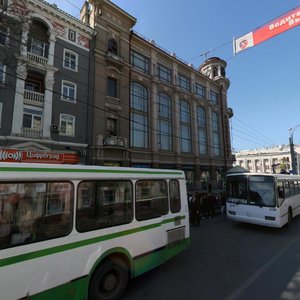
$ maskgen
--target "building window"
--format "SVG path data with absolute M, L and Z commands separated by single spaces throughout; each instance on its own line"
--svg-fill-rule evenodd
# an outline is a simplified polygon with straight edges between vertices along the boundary
M 109 77 L 107 79 L 107 96 L 117 98 L 117 79 Z
M 68 34 L 69 41 L 70 40 L 74 42 L 76 41 L 76 32 L 73 30 L 69 29 Z
M 206 90 L 205 86 L 204 86 L 200 84 L 196 83 L 195 86 L 195 91 L 196 95 L 204 99 L 206 98 Z
M 38 130 L 42 129 L 42 111 L 37 110 L 32 108 L 24 108 L 23 115 L 23 128 L 37 129 Z
M 5 81 L 6 65 L 5 65 L 2 63 L 0 63 L 0 83 L 4 83 Z
M 212 112 L 212 136 L 213 148 L 213 152 L 214 156 L 219 156 L 221 155 L 221 151 L 220 134 L 220 123 L 218 114 L 214 112 Z
M 70 115 L 64 114 L 60 114 L 60 134 L 71 136 L 74 136 L 75 134 L 75 117 Z
M 2 126 L 2 114 L 3 104 L 4 103 L 0 102 L 0 129 Z
M 204 109 L 205 108 L 199 107 L 197 108 L 197 112 L 198 132 L 198 140 L 199 154 L 206 155 L 208 152 L 207 133 L 207 128 L 206 113 Z
M 210 99 L 213 103 L 217 104 L 218 102 L 218 94 L 216 92 L 212 91 L 210 91 Z
M 171 127 L 172 121 L 171 116 L 172 112 L 171 105 L 171 100 L 169 96 L 163 93 L 159 93 L 158 96 L 158 145 L 159 149 L 164 150 L 171 150 L 172 148 L 172 125 Z
M 7 43 L 8 32 L 7 28 L 3 27 L 5 26 L 0 26 L 0 45 L 5 46 Z
M 108 118 L 107 121 L 107 133 L 110 135 L 116 136 L 117 134 L 116 126 L 117 122 L 117 120 L 116 119 Z
M 131 142 L 131 146 L 133 147 L 148 148 L 148 91 L 143 85 L 136 82 L 133 82 L 131 86 Z
M 172 70 L 160 64 L 158 64 L 157 67 L 158 76 L 160 80 L 165 82 L 169 84 L 173 83 L 172 82 Z
M 191 128 L 190 123 L 191 117 L 190 112 L 190 108 L 189 104 L 185 101 L 182 100 L 180 103 L 180 120 L 181 140 L 181 151 L 184 152 L 190 153 L 191 151 Z
M 110 52 L 116 55 L 118 54 L 118 47 L 117 43 L 115 39 L 109 39 L 108 42 L 108 52 Z
M 147 74 L 149 74 L 149 65 L 150 59 L 147 57 L 133 50 L 131 52 L 131 62 L 135 69 L 137 69 Z
M 37 81 L 27 80 L 25 82 L 25 90 L 30 91 L 36 92 L 39 93 L 41 92 L 41 83 Z
M 64 68 L 71 69 L 69 70 L 77 71 L 78 65 L 78 55 L 75 53 L 65 49 L 64 52 Z
M 72 82 L 62 81 L 62 88 L 61 99 L 66 101 L 75 102 L 76 102 L 76 96 L 77 88 L 76 84 L 70 83 Z
M 49 44 L 47 44 L 41 41 L 34 39 L 32 39 L 31 42 L 29 50 L 29 52 L 36 55 L 41 57 L 48 58 L 49 48 Z
M 179 86 L 182 91 L 190 92 L 190 80 L 186 77 L 182 75 L 179 74 L 178 77 L 178 82 Z

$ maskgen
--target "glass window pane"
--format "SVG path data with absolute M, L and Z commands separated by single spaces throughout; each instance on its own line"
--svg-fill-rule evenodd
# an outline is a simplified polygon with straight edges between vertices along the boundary
M 76 220 L 76 227 L 78 231 L 82 232 L 115 226 L 122 224 L 130 223 L 133 218 L 133 208 L 132 185 L 131 181 L 124 181 L 110 180 L 108 181 L 85 181 L 80 183 L 78 187 L 78 200 Z
M 145 220 L 155 218 L 167 214 L 168 210 L 168 198 L 167 185 L 164 180 L 143 180 L 136 183 L 136 219 L 140 221 L 141 220 Z

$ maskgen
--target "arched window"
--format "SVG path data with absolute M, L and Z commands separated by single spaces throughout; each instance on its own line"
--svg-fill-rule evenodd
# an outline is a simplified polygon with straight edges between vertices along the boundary
M 213 67 L 213 77 L 217 77 L 218 75 L 218 71 L 217 67 Z
M 219 156 L 221 155 L 221 151 L 220 132 L 220 123 L 219 116 L 216 112 L 212 112 L 212 133 L 213 151 L 213 155 L 215 156 Z
M 186 101 L 182 100 L 180 102 L 180 120 L 181 140 L 181 151 L 190 153 L 191 151 L 191 127 L 190 122 L 191 118 L 190 111 L 190 106 Z
M 197 113 L 198 133 L 198 144 L 199 154 L 205 155 L 208 153 L 207 136 L 207 127 L 206 112 L 204 108 L 200 107 L 198 107 L 197 109 Z
M 171 119 L 172 112 L 171 103 L 171 99 L 167 94 L 163 93 L 159 92 L 161 93 L 158 93 L 158 145 L 159 149 L 164 150 L 171 150 L 172 148 L 172 117 Z
M 110 52 L 117 55 L 118 53 L 118 46 L 116 40 L 112 38 L 113 39 L 109 39 L 108 42 L 108 52 Z
M 131 146 L 133 147 L 148 148 L 148 102 L 149 102 L 148 95 L 148 91 L 145 86 L 141 84 L 136 82 L 132 82 L 131 87 Z

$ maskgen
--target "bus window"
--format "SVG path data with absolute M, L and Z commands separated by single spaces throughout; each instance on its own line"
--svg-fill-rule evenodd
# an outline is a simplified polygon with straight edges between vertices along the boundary
M 290 190 L 289 182 L 288 181 L 284 181 L 284 186 L 285 198 L 289 197 L 291 195 Z
M 153 218 L 159 217 L 168 213 L 168 203 L 167 188 L 167 184 L 165 180 L 141 180 L 136 183 L 136 219 L 140 221 L 141 220 L 145 220 Z
M 269 176 L 250 176 L 249 179 L 249 203 L 252 204 L 260 206 L 275 206 L 274 182 L 274 181 L 273 177 Z
M 172 213 L 176 213 L 180 211 L 181 209 L 181 202 L 180 195 L 179 182 L 176 180 L 170 180 L 169 186 L 170 194 L 170 208 Z
M 111 181 L 84 181 L 79 184 L 78 189 L 77 214 L 76 217 L 76 227 L 79 232 L 83 232 L 93 230 L 124 224 L 131 222 L 133 218 L 132 191 L 132 183 L 129 181 Z
M 243 203 L 246 204 L 247 202 L 247 177 L 245 176 L 231 176 L 227 178 L 227 195 L 228 201 L 233 202 Z
M 50 221 L 47 206 L 48 200 L 50 197 L 50 186 L 54 183 L 36 182 L 19 182 L 14 184 L 0 184 L 1 197 L 0 228 L 0 248 L 5 248 L 17 245 L 50 239 L 56 237 L 64 236 L 70 232 L 72 223 L 70 197 L 69 197 L 67 206 L 69 210 L 65 210 L 58 215 L 55 220 L 52 217 Z M 68 183 L 70 192 L 72 189 L 72 185 Z

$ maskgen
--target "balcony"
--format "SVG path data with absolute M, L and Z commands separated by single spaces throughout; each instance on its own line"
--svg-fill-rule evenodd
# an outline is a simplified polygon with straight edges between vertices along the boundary
M 109 136 L 111 137 L 104 138 L 103 141 L 103 146 L 110 147 L 119 147 L 126 148 L 128 147 L 128 143 L 126 138 L 115 136 Z
M 124 62 L 123 58 L 115 54 L 110 51 L 109 50 L 106 54 L 106 58 L 110 63 L 114 64 L 118 67 L 122 67 Z
M 37 129 L 27 128 L 23 127 L 21 133 L 22 136 L 25 137 L 35 139 L 41 139 L 42 137 L 42 131 L 41 129 Z
M 40 93 L 28 90 L 24 90 L 24 103 L 31 105 L 34 105 L 43 107 L 44 105 L 44 99 L 45 95 L 42 93 Z
M 30 60 L 44 65 L 48 63 L 49 49 L 49 44 L 48 44 L 32 38 L 27 48 L 27 58 Z

